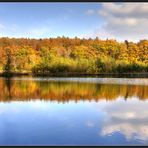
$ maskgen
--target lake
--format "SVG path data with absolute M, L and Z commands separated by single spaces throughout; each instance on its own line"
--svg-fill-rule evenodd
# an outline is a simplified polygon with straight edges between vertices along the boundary
M 0 80 L 0 145 L 147 145 L 148 143 L 148 79 L 144 78 L 140 79 L 132 78 L 61 78 L 43 78 L 21 77 L 5 78 L 1 77 Z

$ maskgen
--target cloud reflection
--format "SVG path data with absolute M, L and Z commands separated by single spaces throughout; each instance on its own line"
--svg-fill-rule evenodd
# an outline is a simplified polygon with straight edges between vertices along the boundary
M 119 100 L 112 103 L 108 104 L 103 108 L 103 112 L 105 112 L 107 116 L 107 120 L 104 121 L 102 129 L 100 135 L 105 136 L 117 133 L 123 134 L 128 141 L 137 139 L 145 141 L 148 140 L 148 111 L 147 109 L 148 105 L 148 101 L 140 101 L 136 98 L 131 99 L 133 100 L 129 99 L 126 101 L 125 101 L 122 99 Z

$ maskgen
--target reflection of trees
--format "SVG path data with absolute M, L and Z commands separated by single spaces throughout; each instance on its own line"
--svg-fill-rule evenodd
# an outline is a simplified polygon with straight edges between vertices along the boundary
M 13 99 L 13 94 L 11 88 L 13 85 L 11 79 L 11 77 L 7 77 L 9 78 L 1 79 L 0 82 L 0 91 L 1 89 L 0 96 L 0 101 L 11 101 L 9 100 Z
M 11 77 L 7 77 L 9 78 L 5 79 L 5 83 L 7 90 L 8 98 L 10 101 L 12 97 L 11 92 L 11 88 L 12 84 Z
M 128 85 L 123 85 L 103 84 L 94 84 L 88 83 L 68 82 L 55 82 L 35 81 L 13 81 L 13 83 L 11 83 L 12 81 L 11 80 L 7 81 L 5 81 L 1 79 L 0 82 L 0 89 L 5 91 L 1 91 L 0 97 L 1 101 L 5 101 L 9 97 L 5 97 L 8 96 L 12 98 L 13 100 L 17 100 L 17 99 L 21 100 L 40 99 L 53 101 L 64 102 L 70 101 L 72 100 L 77 102 L 78 101 L 83 100 L 83 101 L 87 100 L 91 101 L 92 100 L 98 101 L 102 99 L 104 99 L 107 101 L 115 100 L 116 99 L 120 96 L 124 97 L 125 98 L 129 98 L 133 96 L 137 96 L 139 99 L 143 100 L 148 98 L 148 86 Z

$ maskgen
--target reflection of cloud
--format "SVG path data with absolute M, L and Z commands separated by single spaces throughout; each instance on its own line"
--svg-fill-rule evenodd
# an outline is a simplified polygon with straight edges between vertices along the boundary
M 94 127 L 95 123 L 91 121 L 87 121 L 86 124 L 86 126 L 90 127 Z
M 112 134 L 116 132 L 119 132 L 123 134 L 127 139 L 128 140 L 137 139 L 144 140 L 148 140 L 148 125 L 141 125 L 143 124 L 136 125 L 129 123 L 111 123 L 115 125 L 109 125 L 103 129 L 101 135 L 103 135 L 103 136 Z
M 128 140 L 138 139 L 143 140 L 148 140 L 148 111 L 147 109 L 148 103 L 146 100 L 145 102 L 134 99 L 130 100 L 130 99 L 126 101 L 120 100 L 119 100 L 113 103 L 111 103 L 104 107 L 103 112 L 104 110 L 107 116 L 107 120 L 104 121 L 103 127 L 101 133 L 102 136 L 104 136 L 112 134 L 118 132 L 124 135 L 127 139 Z
M 19 113 L 19 109 L 14 106 L 11 106 L 11 103 L 2 103 L 1 101 L 0 106 L 0 116 L 8 112 L 9 113 L 10 112 L 11 113 L 15 113 L 13 114 Z M 19 104 L 16 102 L 14 102 L 14 104 Z M 7 107 L 6 108 L 6 106 L 7 106 Z M 10 108 L 11 108 L 11 109 L 10 110 Z
M 34 108 L 33 109 L 42 111 L 51 110 L 51 106 L 49 106 L 49 103 L 42 101 L 40 101 L 39 99 L 34 101 L 29 101 L 28 105 L 30 108 Z M 26 101 L 25 103 L 27 103 Z

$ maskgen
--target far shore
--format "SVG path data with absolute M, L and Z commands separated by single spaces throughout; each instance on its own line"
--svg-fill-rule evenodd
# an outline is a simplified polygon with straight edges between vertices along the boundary
M 92 74 L 84 73 L 55 73 L 57 74 L 51 73 L 37 73 L 35 74 L 29 71 L 30 72 L 26 71 L 18 72 L 10 71 L 12 72 L 0 72 L 0 76 L 4 77 L 8 77 L 23 76 L 41 77 L 116 77 L 121 78 L 119 77 L 124 78 L 124 77 L 129 78 L 148 78 L 148 72 L 146 73 L 136 73 L 138 72 L 130 73 L 101 73 L 95 74 L 97 73 Z

